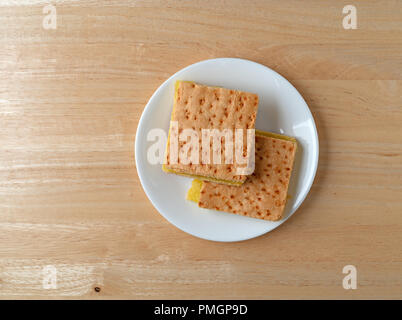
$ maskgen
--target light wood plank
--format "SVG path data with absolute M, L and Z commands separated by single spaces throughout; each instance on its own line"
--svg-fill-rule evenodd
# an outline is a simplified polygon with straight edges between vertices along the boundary
M 50 1 L 4 0 L 0 7 L 0 298 L 196 298 L 266 298 L 387 298 L 400 299 L 402 280 L 402 215 L 402 25 L 400 1 L 353 1 L 358 11 L 358 30 L 342 29 L 342 9 L 346 2 L 300 1 L 192 1 L 54 0 L 58 15 L 58 30 L 44 30 L 42 9 Z M 158 214 L 144 194 L 136 172 L 133 146 L 137 124 L 144 106 L 155 89 L 170 75 L 189 64 L 205 59 L 225 56 L 246 58 L 267 65 L 287 77 L 303 95 L 316 120 L 320 141 L 320 161 L 316 179 L 309 196 L 295 215 L 281 227 L 259 238 L 239 243 L 215 243 L 194 238 L 173 227 Z M 358 290 L 342 289 L 342 268 L 349 263 L 358 268 Z M 57 289 L 44 289 L 43 267 L 49 265 L 57 269 Z

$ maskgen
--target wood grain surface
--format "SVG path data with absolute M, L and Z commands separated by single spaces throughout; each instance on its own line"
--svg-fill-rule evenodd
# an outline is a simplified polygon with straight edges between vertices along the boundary
M 201 1 L 45 0 L 1 0 L 0 5 L 0 298 L 48 298 L 52 297 L 109 298 L 258 298 L 331 298 L 342 299 L 383 298 L 402 299 L 402 1 L 296 1 Z M 195 238 L 171 226 L 153 207 L 143 191 L 136 172 L 133 147 L 138 121 L 147 101 L 156 88 L 173 73 L 194 62 L 216 57 L 239 57 L 259 62 L 281 73 L 301 92 L 315 117 L 320 138 L 320 161 L 315 182 L 307 199 L 293 217 L 274 231 L 255 239 L 237 243 L 216 243 Z M 357 30 L 344 30 L 342 8 L 348 4 L 356 5 L 358 21 Z M 345 290 L 342 286 L 344 265 L 354 265 L 357 269 L 357 290 Z M 57 30 L 43 29 L 43 8 L 50 3 L 57 9 Z M 44 267 L 51 265 L 57 270 L 57 288 L 44 287 Z

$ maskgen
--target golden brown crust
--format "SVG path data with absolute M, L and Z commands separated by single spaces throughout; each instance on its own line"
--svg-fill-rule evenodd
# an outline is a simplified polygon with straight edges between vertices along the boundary
M 243 144 L 246 148 L 247 134 L 246 129 L 254 129 L 258 106 L 258 96 L 255 94 L 222 88 L 210 87 L 189 82 L 180 81 L 178 85 L 177 92 L 175 99 L 175 106 L 172 116 L 172 121 L 178 121 L 178 135 L 185 129 L 193 129 L 198 133 L 200 149 L 199 154 L 199 164 L 184 164 L 180 163 L 174 164 L 169 161 L 170 151 L 170 139 L 168 142 L 166 168 L 178 172 L 194 175 L 210 177 L 223 180 L 241 182 L 245 181 L 246 176 L 236 174 L 237 168 L 246 166 L 243 164 L 237 164 L 234 156 L 234 164 L 225 164 L 225 147 L 223 142 L 221 154 L 223 164 L 213 164 L 212 160 L 212 147 L 210 151 L 211 159 L 210 164 L 202 164 L 201 143 L 201 129 L 216 129 L 220 130 L 227 129 L 245 129 L 244 134 Z M 182 149 L 186 144 L 186 142 L 179 142 L 179 148 Z M 177 138 L 173 134 L 170 138 Z

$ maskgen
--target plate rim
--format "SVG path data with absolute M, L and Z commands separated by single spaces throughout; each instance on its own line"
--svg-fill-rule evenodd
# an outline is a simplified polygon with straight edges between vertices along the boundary
M 192 236 L 202 239 L 217 242 L 239 242 L 259 237 L 276 229 L 291 217 L 297 211 L 308 195 L 315 180 L 319 159 L 319 142 L 318 133 L 314 117 L 308 105 L 303 97 L 297 89 L 292 83 L 276 71 L 264 65 L 247 59 L 226 57 L 219 58 L 215 58 L 198 61 L 179 70 L 166 79 L 153 93 L 146 104 L 139 119 L 135 135 L 134 148 L 134 154 L 136 169 L 141 185 L 148 199 L 157 211 L 161 215 L 171 224 L 180 230 Z M 150 196 L 148 191 L 144 185 L 145 178 L 139 169 L 139 158 L 135 155 L 140 152 L 138 138 L 138 134 L 144 123 L 144 116 L 151 103 L 155 98 L 159 91 L 169 84 L 171 80 L 179 74 L 197 65 L 214 62 L 223 61 L 239 61 L 255 65 L 264 68 L 273 73 L 291 86 L 304 103 L 306 107 L 309 116 L 312 120 L 315 144 L 317 150 L 313 165 L 313 173 L 305 194 L 299 203 L 295 207 L 292 213 L 285 218 L 276 222 L 280 223 L 272 229 L 249 237 L 240 238 L 236 240 L 225 240 L 206 237 L 188 231 L 174 223 L 153 200 Z

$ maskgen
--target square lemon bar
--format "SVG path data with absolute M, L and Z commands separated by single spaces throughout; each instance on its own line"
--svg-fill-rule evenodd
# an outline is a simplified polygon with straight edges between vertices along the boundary
M 195 179 L 187 195 L 187 199 L 198 203 L 199 207 L 217 210 L 250 217 L 266 220 L 276 221 L 282 219 L 287 197 L 287 193 L 295 156 L 297 145 L 296 139 L 289 137 L 272 133 L 256 131 L 256 139 L 255 172 L 240 186 L 236 187 Z
M 238 169 L 246 165 L 235 160 L 235 129 L 243 129 L 243 155 L 249 160 L 251 156 L 247 151 L 247 129 L 254 130 L 259 100 L 258 95 L 252 93 L 218 87 L 207 86 L 188 81 L 176 81 L 174 101 L 164 163 L 162 167 L 165 172 L 177 174 L 220 183 L 238 186 L 244 183 L 248 175 L 238 173 Z M 233 134 L 233 157 L 232 162 L 226 161 L 226 142 L 221 144 L 221 163 L 216 163 L 212 160 L 206 163 L 202 162 L 203 150 L 202 129 L 216 129 L 222 131 L 228 128 Z M 191 152 L 193 146 L 188 145 L 189 141 L 178 140 L 178 136 L 186 129 L 191 129 L 196 132 L 199 146 L 197 150 L 199 162 L 195 163 L 183 163 L 178 156 L 177 161 L 172 161 L 171 154 L 172 139 L 177 139 L 178 150 Z M 172 125 L 175 121 L 177 125 L 177 132 L 172 130 Z M 212 141 L 207 144 L 212 148 Z M 211 158 L 214 151 L 210 149 Z

